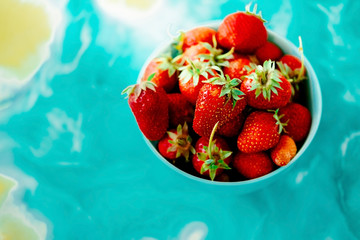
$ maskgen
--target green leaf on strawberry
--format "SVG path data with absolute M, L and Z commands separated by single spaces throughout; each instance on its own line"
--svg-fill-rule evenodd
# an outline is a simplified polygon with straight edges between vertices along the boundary
M 255 90 L 255 96 L 256 98 L 260 96 L 260 94 L 262 94 L 264 98 L 270 101 L 271 95 L 273 93 L 277 95 L 278 95 L 278 93 L 277 89 L 282 89 L 280 85 L 282 81 L 280 78 L 280 74 L 278 70 L 275 69 L 275 62 L 271 61 L 272 60 L 268 60 L 264 62 L 263 66 L 259 65 L 258 65 L 252 73 L 248 76 L 246 77 L 253 80 L 252 85 L 250 91 Z
M 218 125 L 218 121 L 214 127 L 210 137 L 209 140 L 209 144 L 208 146 L 204 146 L 203 148 L 206 152 L 205 153 L 201 152 L 197 153 L 198 158 L 204 162 L 201 167 L 200 174 L 202 174 L 208 170 L 209 170 L 209 175 L 212 181 L 215 178 L 217 169 L 221 168 L 222 169 L 232 169 L 227 165 L 229 164 L 225 163 L 224 159 L 228 158 L 233 153 L 230 151 L 225 151 L 221 149 L 219 149 L 219 147 L 215 145 L 217 139 L 213 140 Z
M 216 66 L 212 67 L 212 68 L 220 73 L 220 75 L 215 76 L 206 81 L 203 82 L 208 83 L 210 83 L 216 85 L 222 85 L 222 87 L 221 92 L 219 97 L 227 96 L 227 101 L 225 102 L 225 106 L 229 100 L 233 100 L 233 109 L 235 106 L 237 101 L 240 100 L 242 95 L 246 95 L 237 87 L 241 84 L 241 79 L 235 78 L 231 79 L 228 74 L 225 76 L 223 72 L 219 67 Z
M 175 152 L 176 150 L 176 158 L 179 158 L 180 156 L 184 156 L 186 160 L 187 161 L 188 161 L 190 153 L 190 152 L 194 154 L 195 154 L 195 150 L 193 146 L 191 145 L 192 141 L 191 137 L 188 133 L 188 126 L 186 122 L 185 122 L 183 126 L 180 124 L 177 126 L 176 133 L 169 131 L 167 133 L 169 138 L 168 142 L 172 145 L 167 149 L 167 152 Z
M 126 98 L 124 99 L 128 98 L 131 93 L 134 93 L 135 95 L 135 99 L 137 99 L 140 95 L 142 90 L 144 90 L 144 92 L 147 88 L 153 90 L 155 93 L 156 91 L 155 87 L 157 87 L 157 85 L 150 80 L 154 77 L 155 73 L 153 73 L 148 77 L 147 81 L 142 82 L 138 84 L 131 85 L 127 87 L 123 90 L 121 94 L 127 94 Z
M 232 48 L 227 52 L 223 54 L 223 50 L 218 48 L 217 47 L 217 43 L 215 35 L 213 35 L 213 46 L 206 42 L 201 42 L 201 43 L 209 52 L 209 54 L 200 54 L 199 57 L 201 61 L 208 61 L 212 67 L 213 66 L 228 67 L 229 65 L 229 61 L 227 60 L 230 60 L 234 58 L 233 54 L 234 52 L 234 48 Z
M 210 66 L 209 63 L 201 61 L 192 61 L 188 58 L 187 60 L 189 64 L 185 66 L 178 68 L 181 72 L 179 76 L 179 79 L 181 79 L 182 83 L 186 83 L 193 79 L 193 85 L 196 86 L 198 85 L 200 77 L 201 76 L 205 77 L 207 79 L 209 76 L 209 74 L 213 76 L 214 72 Z
M 178 63 L 178 58 L 172 58 L 170 53 L 166 53 L 159 57 L 158 60 L 160 63 L 158 67 L 159 69 L 168 71 L 168 75 L 169 77 L 173 76 L 176 72 L 181 66 L 182 65 Z
M 245 6 L 245 10 L 247 14 L 253 15 L 259 18 L 262 22 L 266 22 L 267 21 L 263 19 L 262 17 L 262 13 L 260 10 L 257 14 L 257 4 L 255 4 L 253 9 L 252 11 L 250 10 L 252 3 L 251 1 L 250 3 Z
M 172 47 L 176 50 L 178 54 L 182 54 L 183 52 L 183 46 L 185 38 L 185 33 L 184 31 L 180 31 L 178 36 L 176 37 L 175 38 L 173 44 L 172 42 Z
M 284 116 L 284 114 L 280 115 L 278 115 L 278 113 L 279 109 L 274 110 L 276 111 L 271 110 L 267 110 L 270 112 L 274 112 L 274 115 L 273 116 L 276 121 L 276 123 L 279 127 L 278 133 L 280 134 L 284 131 L 286 134 L 286 131 L 284 127 L 287 126 L 289 120 L 288 120 L 285 122 L 281 122 L 281 118 L 285 117 Z

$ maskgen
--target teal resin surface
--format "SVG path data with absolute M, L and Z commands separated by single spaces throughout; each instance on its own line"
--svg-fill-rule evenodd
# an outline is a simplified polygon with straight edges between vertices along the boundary
M 50 48 L 49 56 L 27 86 L 12 99 L 10 106 L 1 110 L 0 139 L 0 173 L 12 179 L 17 186 L 0 211 L 0 235 L 5 225 L 1 214 L 8 211 L 16 207 L 33 225 L 41 239 L 69 240 L 128 239 L 142 240 L 167 239 L 193 240 L 244 239 L 318 239 L 331 240 L 360 238 L 360 80 L 357 72 L 360 68 L 358 57 L 360 52 L 359 1 L 287 1 L 256 1 L 269 29 L 298 45 L 298 35 L 302 37 L 305 55 L 316 72 L 321 87 L 323 103 L 321 123 L 315 138 L 300 160 L 280 178 L 264 188 L 246 194 L 226 189 L 214 191 L 175 172 L 159 160 L 147 145 L 121 92 L 127 86 L 136 82 L 140 69 L 153 50 L 169 40 L 168 32 L 175 35 L 178 30 L 191 28 L 202 23 L 220 19 L 235 11 L 244 9 L 247 1 L 206 0 L 196 1 L 150 1 L 153 5 L 145 9 L 134 5 L 135 11 L 124 8 L 107 8 L 104 1 L 70 1 L 62 1 L 61 13 L 63 17 Z M 129 1 L 122 3 L 133 3 L 146 5 L 146 1 Z

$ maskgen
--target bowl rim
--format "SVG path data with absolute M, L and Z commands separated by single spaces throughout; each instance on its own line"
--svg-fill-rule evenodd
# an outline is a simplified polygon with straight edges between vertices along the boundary
M 312 66 L 304 54 L 304 63 L 309 77 L 308 82 L 309 93 L 310 97 L 317 96 L 317 101 L 316 109 L 311 109 L 312 119 L 310 130 L 307 137 L 294 158 L 285 166 L 279 168 L 263 176 L 257 178 L 233 182 L 227 182 L 213 181 L 195 176 L 178 168 L 172 164 L 160 154 L 150 140 L 149 140 L 141 133 L 146 143 L 156 156 L 161 159 L 163 163 L 175 171 L 188 178 L 207 185 L 228 187 L 235 186 L 245 186 L 253 185 L 259 182 L 264 182 L 271 179 L 275 176 L 290 169 L 309 147 L 317 132 L 320 123 L 322 112 L 322 96 L 319 82 L 315 72 Z M 268 40 L 274 42 L 278 45 L 285 45 L 288 51 L 284 51 L 284 46 L 278 46 L 283 50 L 284 54 L 291 54 L 300 57 L 298 49 L 291 41 L 266 28 L 268 35 Z M 158 46 L 149 56 L 142 66 L 137 79 L 137 83 L 140 82 L 147 66 L 151 60 L 168 50 L 174 40 L 167 40 Z M 222 20 L 216 20 L 197 25 L 196 27 L 204 26 L 217 29 Z M 316 114 L 312 114 L 315 112 L 316 110 Z M 188 30 L 195 28 L 193 27 Z

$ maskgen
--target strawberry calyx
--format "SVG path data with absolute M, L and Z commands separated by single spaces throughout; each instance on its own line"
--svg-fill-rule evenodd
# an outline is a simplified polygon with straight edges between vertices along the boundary
M 274 112 L 274 115 L 273 116 L 276 121 L 276 123 L 279 127 L 278 133 L 281 134 L 281 132 L 283 132 L 287 133 L 287 130 L 286 132 L 285 128 L 288 124 L 289 119 L 285 122 L 281 122 L 281 118 L 285 117 L 284 116 L 284 114 L 283 114 L 279 116 L 278 113 L 279 109 L 275 109 L 277 110 L 267 110 L 270 112 Z
M 280 83 L 283 81 L 280 79 L 281 75 L 278 70 L 275 69 L 275 62 L 271 61 L 272 60 L 268 60 L 263 63 L 263 66 L 260 65 L 256 66 L 255 70 L 249 75 L 248 74 L 247 78 L 252 79 L 251 87 L 250 91 L 255 90 L 255 95 L 256 99 L 261 93 L 263 96 L 265 100 L 266 98 L 269 102 L 270 100 L 272 92 L 273 93 L 277 95 L 278 95 L 278 93 L 277 89 L 282 89 L 280 85 Z
M 250 15 L 252 15 L 258 18 L 263 22 L 266 22 L 266 20 L 264 20 L 262 16 L 262 12 L 260 10 L 257 14 L 257 4 L 255 4 L 253 10 L 251 11 L 250 9 L 252 4 L 251 2 L 245 6 L 245 12 Z
M 224 160 L 229 157 L 232 153 L 231 151 L 224 151 L 215 145 L 217 139 L 213 140 L 213 139 L 219 122 L 215 124 L 209 139 L 209 144 L 208 146 L 204 146 L 205 153 L 201 152 L 198 152 L 197 155 L 200 160 L 204 161 L 203 165 L 202 165 L 200 173 L 202 174 L 208 170 L 209 170 L 209 175 L 212 181 L 213 181 L 216 175 L 217 169 L 231 169 L 228 165 Z
M 183 31 L 179 31 L 179 35 L 176 37 L 174 37 L 174 43 L 172 43 L 173 48 L 177 50 L 178 54 L 182 54 L 183 52 L 183 47 L 185 39 L 185 32 Z
M 223 54 L 222 55 L 223 51 L 224 50 L 217 48 L 217 43 L 215 35 L 213 35 L 213 46 L 206 42 L 201 42 L 201 44 L 211 53 L 207 54 L 200 54 L 199 56 L 201 61 L 208 60 L 211 66 L 229 67 L 229 60 L 234 58 L 233 54 L 234 52 L 234 48 L 232 48 L 227 52 Z
M 151 81 L 155 74 L 154 72 L 153 74 L 149 75 L 148 79 L 147 80 L 137 84 L 131 85 L 127 87 L 123 90 L 121 94 L 126 94 L 128 95 L 124 98 L 128 98 L 133 92 L 135 95 L 135 101 L 140 95 L 142 90 L 146 91 L 146 89 L 150 89 L 156 92 L 155 86 L 156 88 L 157 86 L 157 85 Z
M 298 47 L 301 57 L 301 67 L 293 70 L 285 63 L 279 62 L 277 62 L 278 67 L 281 73 L 291 84 L 291 90 L 293 97 L 295 94 L 295 90 L 298 91 L 299 89 L 299 83 L 308 78 L 305 74 L 304 56 L 303 51 L 302 40 L 300 36 L 299 37 L 299 49 Z
M 170 53 L 166 53 L 168 54 L 164 54 L 156 60 L 159 62 L 158 69 L 166 71 L 165 70 L 169 71 L 168 72 L 168 76 L 170 77 L 174 75 L 181 65 L 177 62 L 179 59 L 178 57 L 174 58 L 173 59 Z
M 212 68 L 220 73 L 220 75 L 215 76 L 205 81 L 202 82 L 206 83 L 210 83 L 216 85 L 221 85 L 222 87 L 221 92 L 219 96 L 220 97 L 226 96 L 227 100 L 224 105 L 226 105 L 228 101 L 232 100 L 233 102 L 233 108 L 234 108 L 238 100 L 244 98 L 240 96 L 245 95 L 238 87 L 241 83 L 242 82 L 240 79 L 236 78 L 231 79 L 228 75 L 224 75 L 223 71 L 218 67 L 217 66 L 213 66 Z
M 247 72 L 250 73 L 256 69 L 259 64 L 257 63 L 252 62 L 252 59 L 250 63 L 251 64 L 244 66 L 244 67 Z M 247 76 L 242 76 L 242 81 L 245 77 Z
M 189 60 L 191 59 L 186 59 L 186 60 L 189 64 L 179 68 L 179 72 L 180 70 L 181 72 L 179 76 L 180 81 L 184 84 L 188 82 L 192 79 L 193 79 L 193 85 L 196 86 L 198 85 L 200 76 L 202 76 L 206 78 L 206 80 L 209 76 L 209 74 L 213 76 L 215 74 L 211 67 L 210 67 L 209 63 L 197 60 L 193 61 Z
M 192 141 L 192 139 L 188 132 L 188 126 L 186 122 L 184 122 L 184 125 L 179 124 L 176 130 L 176 133 L 169 131 L 167 133 L 170 139 L 168 141 L 171 145 L 172 146 L 168 148 L 167 152 L 172 152 L 176 151 L 176 158 L 179 158 L 180 156 L 184 156 L 187 162 L 189 159 L 190 152 L 195 155 L 195 148 L 191 145 Z

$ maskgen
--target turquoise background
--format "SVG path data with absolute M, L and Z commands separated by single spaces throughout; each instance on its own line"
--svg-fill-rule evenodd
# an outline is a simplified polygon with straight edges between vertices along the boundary
M 241 194 L 233 192 L 211 192 L 175 173 L 156 158 L 144 141 L 126 101 L 120 93 L 127 85 L 135 83 L 142 65 L 154 49 L 169 38 L 167 31 L 170 24 L 170 32 L 195 26 L 201 23 L 224 18 L 227 14 L 244 9 L 246 1 L 218 1 L 214 0 L 190 1 L 163 1 L 168 13 L 160 11 L 131 23 L 117 20 L 99 9 L 93 1 L 68 1 L 66 9 L 67 20 L 64 24 L 64 38 L 52 47 L 51 56 L 35 76 L 28 92 L 15 101 L 14 108 L 3 111 L 3 120 L 0 126 L 0 159 L 12 159 L 11 163 L 38 182 L 36 191 L 25 190 L 23 201 L 29 209 L 37 212 L 47 219 L 49 239 L 272 239 L 360 239 L 360 122 L 360 80 L 357 72 L 359 68 L 360 38 L 359 1 L 257 1 L 269 28 L 298 45 L 298 35 L 302 36 L 305 55 L 312 64 L 320 81 L 323 98 L 323 115 L 317 135 L 302 159 L 280 179 L 264 189 L 248 194 Z M 27 185 L 22 179 L 17 179 L 20 185 Z M 80 49 L 79 62 L 74 61 Z M 68 67 L 71 63 L 75 64 L 73 69 Z

